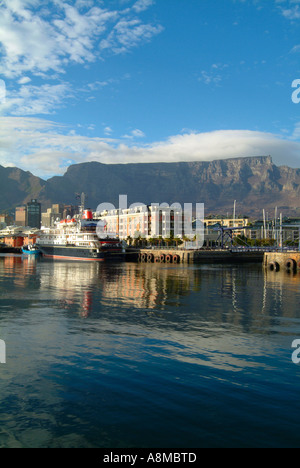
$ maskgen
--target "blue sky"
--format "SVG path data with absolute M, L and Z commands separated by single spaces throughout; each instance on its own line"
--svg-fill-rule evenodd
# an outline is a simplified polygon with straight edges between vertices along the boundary
M 51 0 L 1 0 L 0 5 L 0 165 L 20 167 L 44 178 L 64 173 L 69 164 L 90 161 L 109 163 L 195 161 L 271 154 L 276 164 L 300 167 L 300 80 L 300 0 Z

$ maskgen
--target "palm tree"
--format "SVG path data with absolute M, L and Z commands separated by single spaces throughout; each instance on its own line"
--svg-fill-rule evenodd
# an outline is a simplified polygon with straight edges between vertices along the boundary
M 131 236 L 127 236 L 126 241 L 128 245 L 132 245 L 132 240 L 133 240 Z

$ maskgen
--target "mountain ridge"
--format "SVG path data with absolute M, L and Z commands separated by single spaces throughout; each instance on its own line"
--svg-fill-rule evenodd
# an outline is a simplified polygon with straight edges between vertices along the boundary
M 104 202 L 113 204 L 117 209 L 119 202 L 119 195 L 128 195 L 128 205 L 136 202 L 148 204 L 155 203 L 189 203 L 205 203 L 205 214 L 221 214 L 232 213 L 234 200 L 237 200 L 237 212 L 244 215 L 257 216 L 262 213 L 262 209 L 273 212 L 276 206 L 285 215 L 300 216 L 300 169 L 286 166 L 275 166 L 271 156 L 252 156 L 243 158 L 231 158 L 222 160 L 162 163 L 105 164 L 94 161 L 70 165 L 64 175 L 52 177 L 46 181 L 18 168 L 4 168 L 0 165 L 0 183 L 1 189 L 0 210 L 12 209 L 27 202 L 32 198 L 38 198 L 44 209 L 54 203 L 76 204 L 75 193 L 85 192 L 88 196 L 87 203 L 92 209 L 96 209 L 99 204 Z

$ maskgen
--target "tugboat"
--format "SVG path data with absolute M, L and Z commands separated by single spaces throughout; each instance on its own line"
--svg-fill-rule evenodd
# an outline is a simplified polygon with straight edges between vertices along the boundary
M 24 255 L 33 255 L 37 256 L 41 254 L 41 251 L 38 249 L 36 245 L 34 245 L 28 244 L 30 245 L 23 246 L 21 250 Z
M 122 245 L 118 237 L 114 235 L 110 235 L 103 230 L 97 229 L 98 221 L 93 219 L 93 214 L 91 210 L 84 210 L 81 218 L 72 218 L 69 216 L 65 219 L 61 221 L 57 220 L 54 228 L 46 228 L 42 229 L 39 236 L 36 241 L 37 248 L 42 252 L 43 256 L 55 259 L 94 261 L 102 262 L 107 261 L 121 261 L 125 260 L 125 253 Z

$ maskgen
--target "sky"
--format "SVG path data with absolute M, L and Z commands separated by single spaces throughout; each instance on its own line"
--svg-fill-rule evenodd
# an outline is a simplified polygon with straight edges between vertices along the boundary
M 300 168 L 300 0 L 15 0 L 0 0 L 0 165 L 17 166 L 44 179 L 65 173 L 69 165 L 83 162 L 124 163 L 198 161 L 267 155 L 271 155 L 275 164 Z

